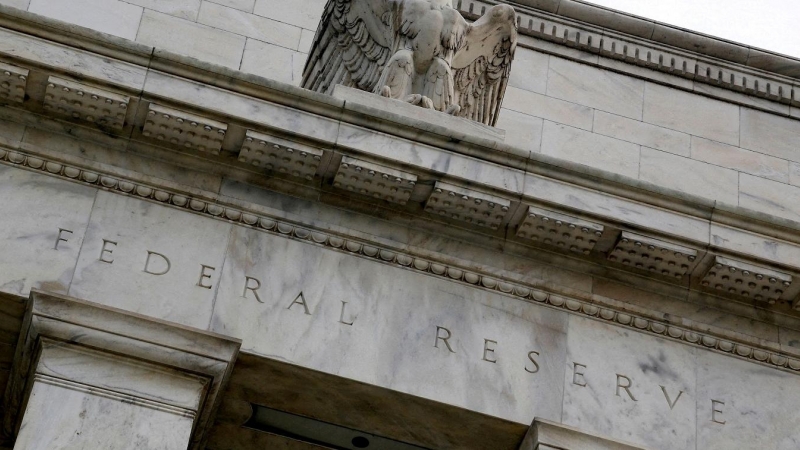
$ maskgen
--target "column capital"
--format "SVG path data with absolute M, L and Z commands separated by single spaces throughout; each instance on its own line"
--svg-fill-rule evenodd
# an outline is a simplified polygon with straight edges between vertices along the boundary
M 203 449 L 207 429 L 212 425 L 215 412 L 220 402 L 220 393 L 229 378 L 241 344 L 239 340 L 60 295 L 32 290 L 23 320 L 5 399 L 7 408 L 2 429 L 7 437 L 18 434 L 34 379 L 51 383 L 66 383 L 124 398 L 134 398 L 153 407 L 177 411 L 194 418 L 189 449 Z M 159 380 L 148 385 L 144 380 Z

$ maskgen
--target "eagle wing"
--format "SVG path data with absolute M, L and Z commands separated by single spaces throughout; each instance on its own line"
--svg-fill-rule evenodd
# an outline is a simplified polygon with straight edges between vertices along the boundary
M 456 101 L 461 107 L 459 116 L 489 125 L 494 126 L 497 121 L 503 96 L 507 85 L 517 40 L 516 17 L 513 8 L 507 5 L 497 5 L 468 28 L 463 46 L 456 52 L 452 64 Z
M 402 0 L 328 0 L 319 26 L 317 30 L 311 52 L 304 67 L 302 86 L 311 90 L 331 94 L 338 83 L 368 91 L 373 91 L 381 76 L 381 70 L 395 52 L 398 40 L 397 31 L 401 25 L 400 20 Z

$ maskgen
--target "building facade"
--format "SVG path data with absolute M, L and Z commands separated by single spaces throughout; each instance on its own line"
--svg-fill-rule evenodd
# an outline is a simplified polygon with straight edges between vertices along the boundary
M 341 86 L 330 96 L 298 87 L 326 0 L 0 0 L 0 321 L 3 430 L 1 449 L 276 449 L 707 450 L 800 448 L 800 245 L 800 60 L 572 0 L 454 0 L 453 7 L 471 21 L 498 2 L 515 7 L 519 37 L 510 78 L 496 128 Z

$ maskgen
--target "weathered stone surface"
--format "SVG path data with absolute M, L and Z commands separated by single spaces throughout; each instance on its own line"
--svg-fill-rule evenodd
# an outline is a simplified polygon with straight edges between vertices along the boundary
M 132 40 L 136 39 L 143 12 L 143 8 L 119 0 L 63 0 L 56 2 L 45 0 L 31 0 L 28 9 L 31 12 L 63 21 L 79 25 L 106 33 Z
M 800 152 L 796 145 L 797 136 L 800 135 L 800 120 L 782 117 L 748 108 L 742 108 L 741 121 L 741 146 L 745 148 L 792 161 L 800 162 Z
M 634 178 L 639 177 L 639 160 L 640 146 L 627 142 L 595 134 L 575 128 L 551 122 L 545 120 L 543 132 L 541 152 L 547 155 Z
M 738 199 L 739 175 L 736 171 L 656 150 L 643 147 L 641 153 L 641 164 L 639 176 L 642 180 L 690 194 L 724 202 L 730 205 L 737 205 Z M 678 172 L 682 176 L 675 176 Z
M 593 114 L 593 109 L 585 106 L 564 101 L 518 88 L 508 87 L 503 104 L 504 108 L 537 117 L 586 130 L 592 130 Z
M 209 3 L 201 0 L 125 0 L 129 3 L 137 5 L 147 9 L 151 9 L 157 11 L 173 16 L 191 21 L 196 21 L 201 7 L 201 3 Z
M 697 137 L 692 137 L 691 158 L 757 176 L 785 183 L 789 181 L 788 171 L 789 161 L 767 155 Z
M 301 34 L 301 28 L 253 14 L 249 14 L 239 10 L 227 7 L 210 2 L 203 2 L 197 22 L 202 24 L 248 37 L 260 41 L 292 49 L 297 49 Z M 269 76 L 269 71 L 265 68 L 264 76 Z
M 739 184 L 739 205 L 744 207 L 800 222 L 800 211 L 797 207 L 800 201 L 800 187 L 785 184 L 741 173 Z
M 686 157 L 690 157 L 690 135 L 647 123 L 598 110 L 594 115 L 593 132 L 599 134 L 634 143 L 647 147 Z

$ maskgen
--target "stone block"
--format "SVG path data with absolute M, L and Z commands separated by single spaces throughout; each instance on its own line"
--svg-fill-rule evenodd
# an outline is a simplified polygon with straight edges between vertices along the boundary
M 147 68 L 121 61 L 90 53 L 42 39 L 0 28 L 0 53 L 12 54 L 21 61 L 29 61 L 33 64 L 68 72 L 74 72 L 78 66 L 83 76 L 130 89 L 136 91 L 140 91 L 144 85 Z
M 27 83 L 27 79 L 29 72 L 28 70 L 20 67 L 0 62 L 0 102 L 21 103 L 25 97 L 25 91 Z
M 252 13 L 254 8 L 255 2 L 257 0 L 201 0 L 205 3 L 210 2 L 218 4 L 224 6 L 237 9 L 245 12 Z
M 145 10 L 136 40 L 138 42 L 175 53 L 195 58 L 207 62 L 224 66 L 231 69 L 239 69 L 245 44 L 245 37 L 214 28 L 180 19 L 169 15 L 150 10 Z
M 235 9 L 223 6 L 210 2 L 204 2 L 196 22 L 268 43 L 294 50 L 298 48 L 301 35 L 301 28 Z
M 595 110 L 593 132 L 599 134 L 634 143 L 647 147 L 683 156 L 689 157 L 691 136 L 685 133 L 680 132 L 657 126 L 644 122 L 604 112 Z
M 4 120 L 0 120 L 0 144 L 15 147 L 19 144 L 25 135 L 26 130 L 25 126 L 17 123 Z
M 0 0 L 0 4 L 8 6 L 19 9 L 24 11 L 28 9 L 31 0 Z
M 789 183 L 789 162 L 785 160 L 763 154 L 697 137 L 692 137 L 691 158 L 757 176 L 785 183 Z
M 796 373 L 787 373 L 734 358 L 709 352 L 698 358 L 697 377 L 697 449 L 720 450 L 758 448 L 781 450 L 800 448 L 800 438 L 795 425 L 800 419 L 800 410 L 787 406 L 800 402 L 800 380 Z M 762 383 L 756 380 L 769 380 Z
M 641 448 L 595 435 L 586 433 L 581 430 L 558 423 L 536 419 L 531 427 L 518 450 L 642 450 Z
M 404 205 L 408 202 L 417 180 L 417 176 L 411 173 L 377 164 L 360 160 L 344 155 L 335 177 L 333 185 L 336 187 L 387 201 Z
M 201 0 L 125 0 L 126 2 L 173 16 L 191 21 L 197 21 L 201 5 Z
M 362 244 L 315 232 L 309 234 L 297 229 L 308 241 L 302 242 L 243 227 L 234 228 L 211 326 L 213 332 L 243 338 L 242 351 L 294 364 L 521 423 L 530 423 L 535 416 L 558 421 L 561 409 L 566 314 L 458 281 L 463 274 L 452 270 L 447 278 L 435 276 L 442 266 L 415 259 L 407 269 L 393 261 L 396 256 L 405 264 L 405 257 L 386 251 L 371 259 L 372 248 L 364 244 L 365 255 L 357 253 Z M 330 242 L 348 250 L 335 250 L 326 243 Z M 264 339 L 265 329 L 275 338 Z M 441 339 L 451 335 L 446 345 Z
M 739 106 L 656 84 L 646 82 L 643 120 L 649 123 L 698 136 L 732 145 L 739 145 Z
M 755 257 L 761 260 L 773 262 L 779 265 L 797 267 L 800 260 L 800 245 L 754 233 L 729 226 L 716 223 L 711 224 L 711 244 L 715 247 Z
M 431 213 L 495 230 L 499 228 L 509 211 L 511 201 L 507 199 L 465 187 L 442 182 L 436 182 L 433 192 L 426 203 L 425 210 Z
M 249 122 L 263 125 L 268 127 L 330 143 L 336 142 L 339 126 L 338 121 L 262 100 L 161 73 L 150 71 L 145 88 L 147 94 L 171 98 L 176 101 L 190 104 Z
M 130 97 L 88 84 L 80 83 L 50 75 L 45 93 L 44 108 L 52 112 L 64 115 L 79 120 L 83 120 L 109 129 L 121 130 L 124 125 L 129 103 Z
M 73 277 L 73 272 L 83 240 L 96 191 L 92 188 L 68 182 L 45 175 L 22 170 L 14 166 L 0 165 L 0 193 L 3 199 L 3 213 L 0 217 L 0 241 L 4 254 L 13 256 L 4 259 L 0 273 L 0 291 L 17 295 L 27 295 L 31 288 L 40 288 L 59 293 L 66 293 Z M 9 153 L 4 149 L 0 149 L 0 160 L 10 157 L 21 164 L 25 160 L 17 157 L 18 153 Z
M 800 163 L 789 162 L 789 183 L 796 186 L 800 186 Z
M 248 38 L 244 50 L 240 70 L 244 72 L 294 85 L 299 86 L 302 80 L 302 71 L 307 55 L 287 48 Z
M 683 236 L 688 239 L 700 242 L 708 242 L 710 224 L 707 220 L 670 211 L 640 202 L 602 194 L 589 189 L 535 175 L 528 175 L 525 180 L 524 195 L 528 197 L 597 215 L 606 218 L 673 235 Z
M 556 123 L 545 121 L 544 125 L 541 150 L 543 154 L 637 179 L 639 172 L 640 146 L 635 144 L 603 136 L 586 131 Z
M 186 112 L 156 104 L 150 103 L 143 131 L 143 135 L 147 137 L 179 146 L 193 149 L 215 155 L 219 154 L 223 140 L 227 130 L 227 124 Z
M 644 97 L 644 81 L 635 78 L 556 57 L 551 57 L 547 81 L 547 95 L 553 97 L 634 119 L 641 120 Z
M 628 232 L 622 232 L 615 246 L 608 256 L 609 260 L 628 266 L 673 278 L 682 279 L 696 265 L 698 252 L 697 250 L 657 239 L 638 235 Z
M 301 35 L 300 42 L 298 46 L 298 51 L 305 53 L 310 53 L 314 38 L 315 38 L 315 31 L 311 30 L 301 29 Z
M 548 79 L 548 70 L 550 55 L 521 47 L 517 47 L 508 83 L 509 86 L 541 94 L 546 94 Z
M 521 148 L 532 153 L 539 153 L 541 150 L 541 141 L 544 121 L 540 118 L 503 108 L 500 113 L 496 127 L 506 132 L 505 135 L 504 143 Z
M 724 202 L 730 205 L 737 205 L 738 197 L 739 175 L 736 171 L 656 150 L 643 147 L 641 153 L 641 164 L 639 176 L 641 180 L 686 193 Z
M 302 0 L 287 2 L 284 0 L 256 0 L 254 10 L 254 14 L 310 30 L 316 30 L 323 13 L 325 4 L 327 0 Z
M 757 266 L 747 262 L 738 261 L 733 259 L 716 256 L 714 265 L 708 270 L 702 280 L 702 285 L 711 289 L 730 294 L 773 304 L 791 287 L 793 281 L 791 275 L 768 268 Z
M 800 204 L 800 187 L 785 184 L 741 173 L 739 185 L 739 206 L 796 221 L 800 221 L 800 209 L 796 206 Z
M 200 218 L 189 212 L 111 193 L 100 192 L 97 197 L 69 293 L 73 296 L 129 311 L 205 330 L 211 317 L 215 289 L 207 286 L 216 286 L 221 272 L 231 225 L 222 221 Z
M 645 448 L 662 449 L 695 449 L 695 434 L 698 420 L 706 420 L 707 410 L 698 411 L 695 367 L 701 350 L 649 335 L 636 333 L 588 318 L 571 316 L 569 326 L 562 423 L 592 433 L 626 441 Z
M 521 89 L 508 86 L 503 102 L 503 108 L 537 117 L 590 131 L 592 127 L 593 117 L 593 109 L 579 104 L 568 102 Z
M 781 117 L 776 115 L 747 108 L 742 108 L 741 121 L 741 146 L 745 148 L 792 161 L 800 162 L 800 150 L 795 143 L 800 135 L 800 120 L 791 118 Z
M 54 2 L 50 0 L 31 0 L 28 11 L 40 15 L 131 40 L 135 40 L 143 14 L 143 8 L 119 0 L 62 0 Z
M 582 254 L 590 254 L 605 229 L 602 225 L 587 221 L 564 214 L 529 206 L 526 217 L 517 229 L 517 236 L 524 239 L 530 239 L 539 243 L 558 247 Z
M 315 176 L 324 152 L 322 149 L 317 148 L 251 130 L 247 130 L 245 139 L 238 158 L 239 161 L 245 163 L 271 171 L 288 174 L 297 177 L 301 177 L 307 180 L 312 180 Z

